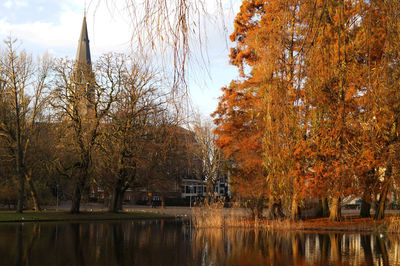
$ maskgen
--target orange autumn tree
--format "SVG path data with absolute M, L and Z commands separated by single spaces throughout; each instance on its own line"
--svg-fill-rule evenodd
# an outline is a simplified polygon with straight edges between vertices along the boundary
M 318 26 L 313 29 L 315 33 L 312 42 L 312 47 L 307 55 L 307 79 L 304 85 L 305 91 L 305 99 L 304 104 L 307 108 L 307 141 L 306 148 L 308 160 L 310 164 L 307 169 L 303 169 L 310 178 L 306 180 L 307 187 L 316 194 L 331 197 L 331 207 L 329 219 L 333 221 L 341 219 L 341 198 L 355 193 L 357 178 L 355 168 L 357 161 L 358 150 L 355 143 L 360 130 L 360 110 L 358 100 L 361 91 L 359 64 L 357 56 L 359 48 L 354 40 L 361 27 L 360 20 L 362 16 L 364 1 L 317 1 L 315 8 Z
M 238 192 L 239 196 L 247 200 L 248 206 L 251 209 L 253 217 L 258 217 L 262 216 L 263 201 L 267 194 L 267 189 L 265 175 L 265 170 L 262 165 L 262 125 L 263 121 L 259 115 L 260 102 L 257 88 L 249 86 L 246 82 L 240 82 L 232 82 L 229 88 L 223 88 L 223 94 L 220 98 L 218 108 L 214 113 L 216 128 L 213 132 L 219 136 L 216 143 L 222 150 L 224 155 L 231 163 L 231 185 L 233 190 Z
M 300 181 L 297 176 L 295 167 L 297 158 L 293 156 L 297 146 L 298 139 L 302 138 L 304 134 L 303 126 L 304 122 L 302 101 L 303 93 L 302 85 L 304 77 L 303 65 L 305 37 L 306 33 L 303 28 L 304 22 L 304 16 L 308 16 L 308 5 L 303 4 L 299 1 L 272 1 L 264 3 L 264 13 L 259 21 L 259 25 L 247 39 L 258 57 L 257 63 L 252 70 L 252 79 L 257 82 L 262 94 L 263 110 L 265 125 L 264 130 L 263 155 L 263 163 L 267 173 L 267 179 L 272 195 L 270 203 L 276 201 L 276 198 L 289 199 L 288 204 L 291 210 L 291 219 L 296 220 L 300 218 L 300 202 L 302 196 L 299 192 Z
M 235 21 L 235 29 L 230 39 L 236 44 L 231 51 L 231 62 L 239 68 L 242 81 L 233 83 L 224 93 L 217 113 L 217 132 L 225 151 L 235 147 L 236 157 L 246 156 L 247 148 L 236 144 L 242 140 L 237 138 L 243 136 L 261 137 L 260 153 L 266 185 L 266 195 L 270 196 L 270 204 L 284 198 L 291 202 L 291 219 L 299 219 L 298 204 L 306 197 L 330 199 L 330 221 L 341 220 L 341 200 L 348 196 L 362 196 L 365 202 L 370 202 L 373 195 L 379 193 L 380 197 L 377 220 L 382 216 L 386 195 L 397 179 L 398 131 L 399 99 L 396 92 L 398 81 L 399 27 L 399 2 L 378 0 L 371 1 L 353 0 L 329 1 L 325 0 L 307 1 L 268 1 L 244 0 Z M 234 93 L 245 93 L 251 92 L 253 106 L 226 100 Z M 220 111 L 229 108 L 239 113 L 253 114 L 247 123 L 237 122 L 238 116 L 222 117 Z M 235 121 L 235 127 L 234 142 L 221 141 L 233 132 L 225 124 Z M 257 124 L 257 130 L 250 132 L 247 128 L 249 124 Z
M 368 123 L 371 133 L 369 137 L 374 140 L 370 147 L 373 152 L 376 159 L 375 174 L 373 177 L 374 188 L 377 184 L 377 190 L 372 192 L 379 193 L 379 199 L 377 208 L 374 219 L 384 219 L 385 204 L 390 190 L 398 184 L 399 170 L 399 162 L 400 144 L 399 140 L 400 98 L 399 92 L 400 76 L 400 5 L 399 1 L 387 0 L 371 1 L 371 10 L 369 16 L 370 23 L 365 25 L 372 29 L 367 33 L 370 37 L 368 42 L 370 47 L 372 43 L 379 42 L 381 49 L 377 49 L 378 46 L 372 46 L 370 54 L 367 81 L 370 92 L 366 94 L 365 106 L 370 114 L 370 123 Z M 380 25 L 373 25 L 374 22 Z
M 380 173 L 385 161 L 384 145 L 382 136 L 379 132 L 383 125 L 376 122 L 381 104 L 378 99 L 383 99 L 382 94 L 381 85 L 385 83 L 383 79 L 382 70 L 384 65 L 385 51 L 385 45 L 387 38 L 386 25 L 387 18 L 385 14 L 384 1 L 371 1 L 363 6 L 362 12 L 363 16 L 357 36 L 354 43 L 358 47 L 356 56 L 358 61 L 359 80 L 357 81 L 360 86 L 357 102 L 361 111 L 359 115 L 360 125 L 359 133 L 353 144 L 357 149 L 357 153 L 356 157 L 358 162 L 355 166 L 356 175 L 358 178 L 358 192 L 362 200 L 360 213 L 360 217 L 370 217 L 370 211 L 372 200 L 375 194 L 379 193 L 380 183 Z
M 262 148 L 263 160 L 270 197 L 269 204 L 270 216 L 278 216 L 271 213 L 273 204 L 279 204 L 284 199 L 291 199 L 292 207 L 292 219 L 299 219 L 299 198 L 295 173 L 293 154 L 297 138 L 302 137 L 302 120 L 299 101 L 302 93 L 302 48 L 304 44 L 303 31 L 301 27 L 301 16 L 306 15 L 299 1 L 243 1 L 240 11 L 235 20 L 235 30 L 230 39 L 235 42 L 236 46 L 231 52 L 232 63 L 237 66 L 247 81 L 258 88 L 258 95 L 262 103 L 258 114 L 263 120 L 263 144 Z M 249 73 L 244 73 L 247 68 Z

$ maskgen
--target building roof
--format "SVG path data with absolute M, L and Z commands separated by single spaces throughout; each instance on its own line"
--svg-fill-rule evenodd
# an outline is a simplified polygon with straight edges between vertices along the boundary
M 77 52 L 76 57 L 76 62 L 80 64 L 84 64 L 91 65 L 91 58 L 89 42 L 87 27 L 86 20 L 86 16 L 84 16 L 82 26 L 81 32 L 79 40 Z

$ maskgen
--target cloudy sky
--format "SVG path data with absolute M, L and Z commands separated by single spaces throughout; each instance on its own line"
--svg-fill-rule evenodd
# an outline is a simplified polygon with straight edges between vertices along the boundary
M 74 58 L 78 41 L 83 15 L 85 0 L 0 0 L 0 38 L 5 39 L 8 35 L 17 38 L 21 43 L 21 47 L 34 55 L 43 55 L 46 51 L 57 57 L 65 57 Z M 219 95 L 221 94 L 220 88 L 229 84 L 237 75 L 236 69 L 228 64 L 229 44 L 220 25 L 214 25 L 210 22 L 207 31 L 208 42 L 205 47 L 209 62 L 205 65 L 192 62 L 189 74 L 189 88 L 192 101 L 205 117 L 216 109 Z M 92 55 L 94 59 L 104 53 L 115 51 L 129 53 L 132 29 L 124 10 L 124 0 L 112 0 L 120 3 L 118 9 L 108 7 L 103 0 L 88 0 L 87 21 Z M 228 33 L 232 32 L 234 14 L 239 8 L 240 0 L 233 0 L 233 11 L 228 12 L 225 18 Z

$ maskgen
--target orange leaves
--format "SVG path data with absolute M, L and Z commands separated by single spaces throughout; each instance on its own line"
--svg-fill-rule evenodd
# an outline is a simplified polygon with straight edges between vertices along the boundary
M 380 1 L 288 1 L 278 0 L 272 1 L 244 0 L 235 21 L 235 30 L 230 38 L 235 42 L 231 54 L 232 63 L 242 69 L 242 81 L 234 81 L 228 88 L 224 88 L 218 109 L 214 114 L 220 146 L 235 162 L 239 179 L 246 182 L 264 177 L 270 193 L 290 195 L 298 192 L 326 196 L 343 196 L 361 191 L 370 184 L 378 185 L 377 169 L 382 168 L 394 154 L 399 154 L 400 118 L 400 47 L 400 4 L 392 0 L 388 6 Z

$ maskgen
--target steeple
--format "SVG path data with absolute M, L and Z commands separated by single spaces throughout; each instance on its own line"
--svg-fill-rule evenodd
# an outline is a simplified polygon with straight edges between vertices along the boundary
M 81 32 L 79 40 L 75 63 L 71 78 L 75 88 L 75 92 L 79 102 L 74 104 L 76 105 L 71 108 L 77 108 L 78 111 L 83 117 L 90 118 L 94 116 L 93 110 L 94 94 L 94 74 L 92 70 L 90 49 L 89 42 L 86 20 L 86 12 L 85 12 L 82 25 Z
M 76 58 L 76 63 L 82 65 L 91 65 L 91 58 L 89 42 L 87 27 L 86 20 L 86 11 L 83 20 L 81 32 L 77 51 Z

